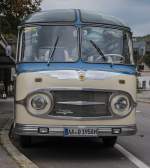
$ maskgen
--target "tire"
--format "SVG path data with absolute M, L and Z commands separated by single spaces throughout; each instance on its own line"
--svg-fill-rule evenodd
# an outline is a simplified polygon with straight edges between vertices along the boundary
M 24 148 L 32 146 L 31 145 L 31 137 L 29 136 L 20 136 L 19 141 L 21 147 Z
M 113 137 L 103 137 L 102 139 L 104 146 L 110 148 L 114 147 L 115 144 L 117 140 L 117 137 L 115 136 Z

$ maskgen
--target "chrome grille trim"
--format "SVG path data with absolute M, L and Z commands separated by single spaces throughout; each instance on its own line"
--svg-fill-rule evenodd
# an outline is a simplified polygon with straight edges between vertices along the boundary
M 53 95 L 55 101 L 55 105 L 53 111 L 48 114 L 52 116 L 63 117 L 88 117 L 86 118 L 95 117 L 99 117 L 112 116 L 107 107 L 108 102 L 109 98 L 112 93 L 110 92 L 93 91 L 75 90 L 64 90 L 60 91 L 56 90 L 57 91 L 50 91 Z
M 62 102 L 57 102 L 55 103 L 60 104 L 73 105 L 81 106 L 94 105 L 103 105 L 107 104 L 104 102 L 99 102 L 85 101 L 66 101 Z

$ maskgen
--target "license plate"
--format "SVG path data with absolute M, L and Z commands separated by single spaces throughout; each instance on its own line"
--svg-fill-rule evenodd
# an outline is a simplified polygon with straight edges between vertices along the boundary
M 80 137 L 84 136 L 82 137 L 87 136 L 87 137 L 90 136 L 97 136 L 97 129 L 95 128 L 64 128 L 64 136 L 75 136 Z

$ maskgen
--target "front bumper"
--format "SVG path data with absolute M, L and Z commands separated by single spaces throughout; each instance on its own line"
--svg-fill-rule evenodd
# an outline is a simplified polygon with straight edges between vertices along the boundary
M 92 137 L 109 136 L 124 136 L 133 135 L 135 134 L 137 130 L 136 125 L 122 126 L 124 125 L 110 126 L 78 126 L 80 125 L 75 126 L 69 125 L 71 126 L 65 125 L 61 126 L 57 126 L 35 125 L 30 125 L 20 124 L 16 123 L 14 128 L 15 134 L 19 135 L 34 136 L 53 136 L 64 137 L 64 129 L 67 128 L 84 129 L 95 129 L 97 130 L 97 134 L 96 135 L 92 135 Z M 41 132 L 39 131 L 41 128 L 45 130 L 48 130 L 48 132 Z M 83 135 L 74 135 L 77 137 L 83 137 L 85 136 Z M 119 133 L 115 132 L 115 130 L 120 130 Z M 86 135 L 85 137 L 91 137 L 91 135 Z

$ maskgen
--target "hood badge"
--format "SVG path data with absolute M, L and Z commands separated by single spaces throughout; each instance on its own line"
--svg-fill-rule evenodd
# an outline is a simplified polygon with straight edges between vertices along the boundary
M 79 80 L 82 81 L 86 80 L 85 72 L 81 71 L 79 73 Z

